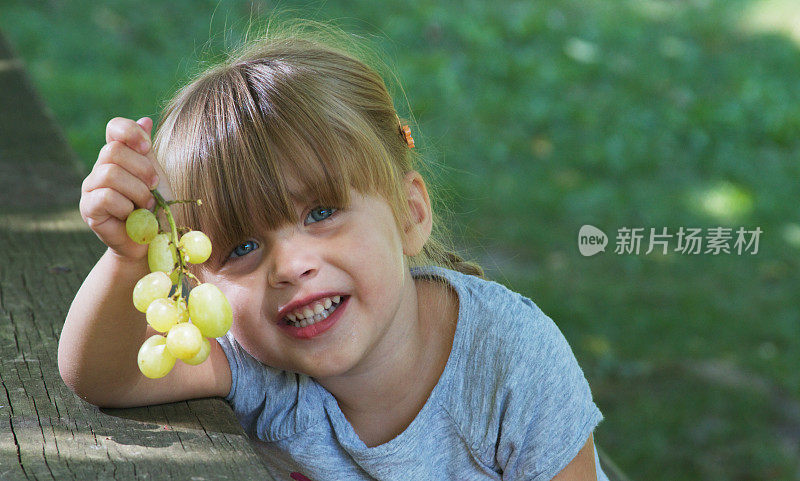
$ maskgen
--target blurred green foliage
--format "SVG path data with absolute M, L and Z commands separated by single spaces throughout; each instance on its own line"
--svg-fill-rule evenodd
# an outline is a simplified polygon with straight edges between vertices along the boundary
M 800 126 L 800 52 L 786 25 L 800 13 L 797 2 L 774 0 L 610 0 L 383 2 L 330 0 L 323 2 L 278 2 L 309 18 L 332 19 L 379 44 L 400 78 L 416 123 L 414 137 L 427 159 L 439 169 L 442 196 L 454 212 L 451 222 L 460 245 L 483 263 L 493 277 L 530 297 L 556 321 L 572 345 L 605 416 L 595 439 L 634 480 L 800 479 L 800 323 L 798 257 L 800 245 L 798 137 Z M 0 27 L 9 36 L 88 170 L 104 140 L 104 125 L 113 116 L 157 116 L 161 104 L 196 68 L 198 59 L 209 59 L 241 37 L 250 18 L 263 19 L 276 3 L 235 1 L 6 1 L 0 5 Z M 621 227 L 668 228 L 672 234 L 680 227 L 762 228 L 758 254 L 645 254 L 647 237 L 639 255 L 614 253 L 615 234 Z M 585 223 L 602 228 L 610 237 L 606 252 L 587 258 L 577 252 L 577 231 Z

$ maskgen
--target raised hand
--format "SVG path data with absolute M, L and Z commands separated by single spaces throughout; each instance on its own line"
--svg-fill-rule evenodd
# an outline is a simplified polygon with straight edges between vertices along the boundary
M 130 119 L 118 117 L 108 122 L 106 129 L 106 143 L 99 152 L 98 159 L 91 172 L 83 182 L 81 191 L 80 210 L 82 218 L 102 241 L 117 254 L 125 258 L 140 259 L 146 255 L 147 247 L 139 244 L 129 238 L 125 230 L 125 220 L 132 211 L 137 208 L 153 209 L 156 201 L 150 191 L 166 182 L 166 177 L 160 170 L 155 159 L 150 138 L 153 123 L 149 118 L 143 118 L 136 122 Z M 165 185 L 164 191 L 168 191 Z

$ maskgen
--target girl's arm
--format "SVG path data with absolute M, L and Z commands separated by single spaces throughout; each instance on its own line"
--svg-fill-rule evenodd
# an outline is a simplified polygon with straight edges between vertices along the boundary
M 82 217 L 108 248 L 86 278 L 71 305 L 59 340 L 58 355 L 59 370 L 65 383 L 82 398 L 93 404 L 109 407 L 119 407 L 149 404 L 199 397 L 226 395 L 230 388 L 231 376 L 227 359 L 216 341 L 211 340 L 211 352 L 208 359 L 198 366 L 190 366 L 179 361 L 167 376 L 155 380 L 144 377 L 138 369 L 137 360 L 138 349 L 146 338 L 155 333 L 147 324 L 144 315 L 133 307 L 132 293 L 135 283 L 149 272 L 146 257 L 146 246 L 136 244 L 127 237 L 123 221 L 135 207 L 149 207 L 152 200 L 149 188 L 156 184 L 156 166 L 150 146 L 149 132 L 153 125 L 149 119 L 142 119 L 138 123 L 129 119 L 115 118 L 107 125 L 106 138 L 108 143 L 104 146 L 92 171 L 83 183 L 80 207 Z
M 595 457 L 593 441 L 593 437 L 591 434 L 583 447 L 568 465 L 553 478 L 552 481 L 596 481 Z
M 109 248 L 86 278 L 70 307 L 59 341 L 58 362 L 61 375 L 66 384 L 84 400 L 101 407 L 125 407 L 152 404 L 208 396 L 226 396 L 230 389 L 231 375 L 227 359 L 216 341 L 212 339 L 209 359 L 197 366 L 190 366 L 178 360 L 168 375 L 159 379 L 148 379 L 140 373 L 137 363 L 138 349 L 146 338 L 156 333 L 146 322 L 142 313 L 133 308 L 131 294 L 136 281 L 149 272 L 145 259 L 137 262 L 121 258 Z

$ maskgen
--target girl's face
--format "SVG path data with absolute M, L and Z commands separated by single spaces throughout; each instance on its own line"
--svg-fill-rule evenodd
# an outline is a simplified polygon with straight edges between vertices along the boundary
M 321 205 L 300 195 L 295 204 L 301 222 L 265 232 L 253 233 L 251 238 L 242 240 L 213 272 L 203 271 L 203 282 L 212 282 L 224 292 L 232 306 L 234 318 L 232 332 L 240 344 L 252 355 L 266 365 L 309 375 L 318 379 L 351 373 L 374 362 L 380 362 L 403 337 L 394 335 L 403 329 L 403 320 L 413 319 L 417 312 L 414 283 L 404 263 L 402 234 L 386 201 L 380 197 L 361 194 L 351 191 L 351 205 L 346 209 L 336 209 Z

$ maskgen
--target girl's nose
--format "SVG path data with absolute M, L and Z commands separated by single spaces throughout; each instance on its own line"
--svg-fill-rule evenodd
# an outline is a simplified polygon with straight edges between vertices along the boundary
M 276 288 L 294 285 L 313 278 L 319 270 L 318 262 L 310 249 L 296 236 L 289 236 L 277 240 L 272 247 L 270 267 L 268 274 L 268 280 L 271 287 Z

